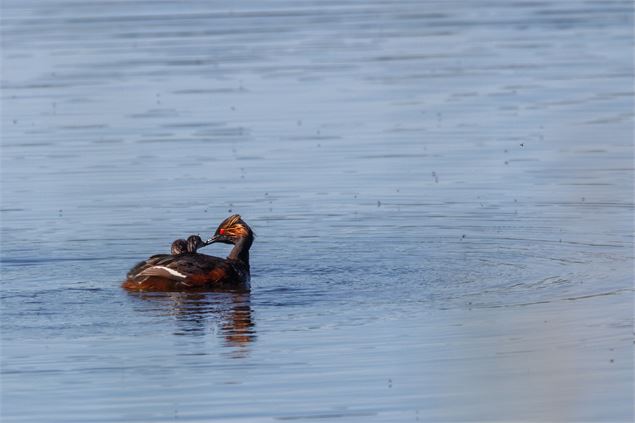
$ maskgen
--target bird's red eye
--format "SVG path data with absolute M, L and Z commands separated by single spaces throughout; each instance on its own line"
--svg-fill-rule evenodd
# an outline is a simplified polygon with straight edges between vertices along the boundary
M 220 236 L 221 235 L 224 235 L 225 231 L 226 230 L 221 228 L 219 231 Z

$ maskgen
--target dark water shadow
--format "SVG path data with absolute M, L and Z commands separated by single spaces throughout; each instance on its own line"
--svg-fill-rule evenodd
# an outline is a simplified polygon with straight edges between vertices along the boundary
M 172 334 L 176 336 L 204 336 L 210 333 L 222 336 L 224 346 L 232 348 L 231 357 L 240 358 L 247 356 L 249 352 L 249 346 L 256 338 L 255 324 L 252 316 L 251 299 L 249 293 L 230 292 L 180 292 L 158 293 L 139 293 L 129 292 L 128 295 L 136 301 L 142 302 L 143 307 L 140 311 L 158 315 L 162 317 L 169 316 L 174 318 L 175 328 Z

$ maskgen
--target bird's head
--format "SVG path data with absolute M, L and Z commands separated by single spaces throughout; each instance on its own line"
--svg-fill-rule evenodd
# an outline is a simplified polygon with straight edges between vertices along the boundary
M 250 227 L 243 221 L 240 215 L 236 214 L 227 218 L 219 225 L 214 234 L 205 244 L 208 245 L 217 242 L 229 244 L 235 244 L 240 240 L 244 238 L 253 238 L 254 234 Z

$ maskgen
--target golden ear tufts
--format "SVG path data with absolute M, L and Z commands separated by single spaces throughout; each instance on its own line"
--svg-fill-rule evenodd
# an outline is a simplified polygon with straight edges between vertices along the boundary
M 251 231 L 249 227 L 242 220 L 241 215 L 235 214 L 225 219 L 218 227 L 217 232 L 221 229 L 224 229 L 224 234 L 237 237 L 245 237 L 249 235 Z
M 228 224 L 230 226 L 237 224 L 241 221 L 241 217 L 239 214 L 235 214 L 235 215 L 230 216 Z
M 230 216 L 223 221 L 219 226 L 219 227 L 226 228 L 232 226 L 240 221 L 241 221 L 241 216 L 237 214 Z

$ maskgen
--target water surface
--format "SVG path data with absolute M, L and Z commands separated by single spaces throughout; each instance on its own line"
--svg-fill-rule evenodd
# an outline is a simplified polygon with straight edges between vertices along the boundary
M 6 422 L 287 421 L 633 421 L 633 10 L 629 1 L 522 1 L 274 2 L 6 0 L 2 4 L 2 293 L 1 416 Z M 252 294 L 128 294 L 118 287 L 126 272 L 137 260 L 168 249 L 172 240 L 193 233 L 209 234 L 224 217 L 238 211 L 258 234 L 252 252 Z M 209 254 L 226 255 L 224 246 L 208 246 Z

